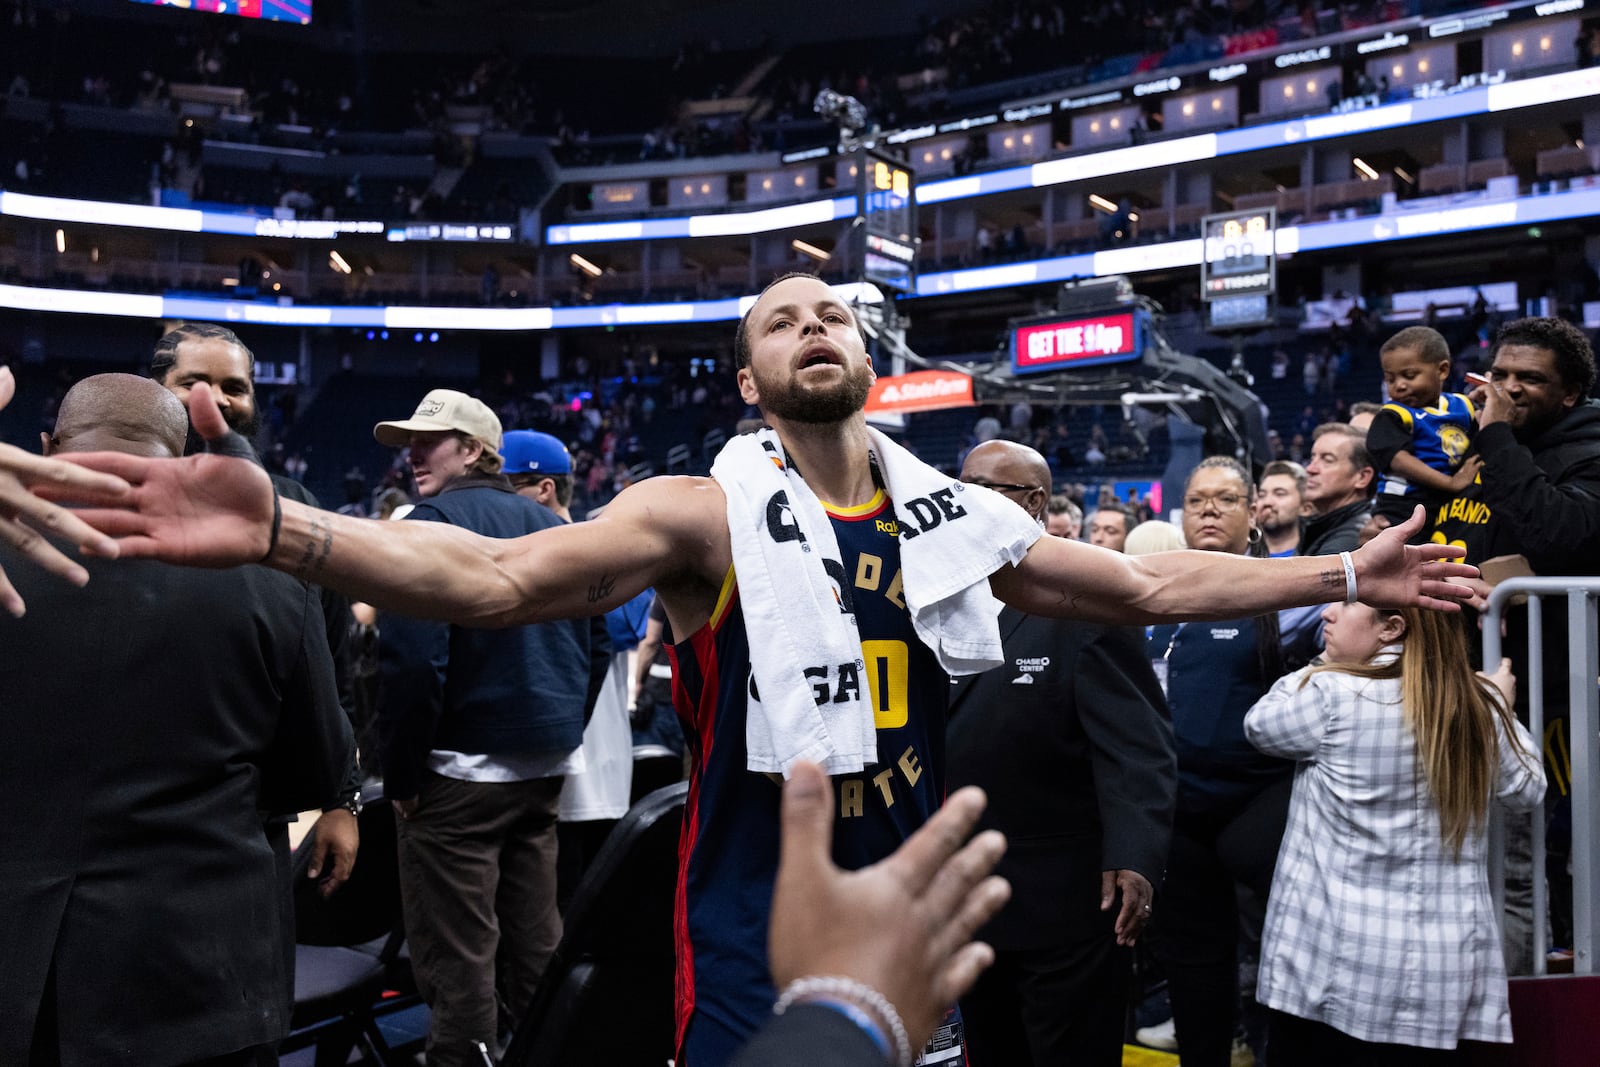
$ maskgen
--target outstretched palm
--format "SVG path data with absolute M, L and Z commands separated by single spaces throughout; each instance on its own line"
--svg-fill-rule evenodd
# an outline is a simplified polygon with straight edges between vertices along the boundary
M 1458 547 L 1431 543 L 1418 545 L 1406 544 L 1407 539 L 1422 527 L 1426 516 L 1420 504 L 1406 521 L 1383 531 L 1360 549 L 1365 572 L 1358 587 L 1361 602 L 1376 607 L 1400 607 L 1412 605 L 1439 610 L 1459 610 L 1459 603 L 1471 596 L 1472 588 L 1460 581 L 1477 577 L 1477 568 L 1456 562 L 1463 553 Z
M 92 527 L 118 540 L 119 555 L 128 558 L 153 558 L 172 563 L 211 567 L 225 567 L 260 561 L 269 550 L 273 512 L 273 488 L 265 471 L 248 460 L 215 455 L 197 455 L 175 460 L 147 459 L 115 453 L 88 453 L 71 456 L 72 462 L 123 478 L 133 487 L 128 509 L 89 509 L 77 514 Z
M 223 568 L 262 560 L 270 547 L 275 495 L 268 475 L 255 463 L 233 456 L 205 454 L 176 459 L 149 459 L 116 453 L 86 453 L 70 456 L 71 462 L 124 479 L 132 488 L 126 507 L 90 509 L 77 512 L 78 517 L 95 529 L 116 539 L 120 557 L 153 558 L 173 563 Z M 203 383 L 190 390 L 190 418 L 201 436 L 213 443 L 222 440 L 229 431 L 208 389 Z

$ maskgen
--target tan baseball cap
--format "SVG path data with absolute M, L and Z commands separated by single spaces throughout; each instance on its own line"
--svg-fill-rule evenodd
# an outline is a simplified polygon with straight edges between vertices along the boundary
M 435 389 L 427 393 L 409 420 L 379 422 L 372 433 L 378 442 L 389 447 L 402 447 L 408 443 L 409 435 L 414 432 L 462 432 L 483 442 L 492 450 L 499 451 L 502 440 L 501 423 L 493 411 L 481 401 L 462 392 L 448 389 Z

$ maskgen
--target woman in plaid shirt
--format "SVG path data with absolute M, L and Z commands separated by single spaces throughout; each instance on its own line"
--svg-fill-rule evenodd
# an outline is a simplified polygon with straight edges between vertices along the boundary
M 1273 1010 L 1268 1047 L 1272 1061 L 1304 1067 L 1345 1063 L 1427 1065 L 1456 1062 L 1459 1041 L 1511 1041 L 1507 983 L 1487 875 L 1485 831 L 1491 797 L 1515 809 L 1533 808 L 1544 795 L 1545 778 L 1528 733 L 1509 711 L 1514 683 L 1507 660 L 1492 680 L 1472 672 L 1460 623 L 1437 613 L 1338 604 L 1325 609 L 1326 664 L 1304 668 L 1279 680 L 1245 717 L 1246 736 L 1263 752 L 1297 760 L 1289 818 L 1272 885 L 1263 940 L 1258 999 Z

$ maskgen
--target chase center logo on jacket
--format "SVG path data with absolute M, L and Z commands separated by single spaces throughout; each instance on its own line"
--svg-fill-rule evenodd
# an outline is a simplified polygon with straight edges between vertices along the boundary
M 1050 657 L 1018 657 L 1015 662 L 1015 669 L 1019 672 L 1017 677 L 1012 679 L 1011 684 L 1016 685 L 1031 685 L 1035 682 L 1033 675 L 1044 671 L 1050 664 Z

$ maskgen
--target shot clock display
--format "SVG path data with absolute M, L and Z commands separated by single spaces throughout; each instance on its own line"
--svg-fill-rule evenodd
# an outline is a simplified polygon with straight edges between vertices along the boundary
M 916 220 L 914 171 L 902 161 L 875 149 L 862 149 L 858 160 L 859 196 L 862 237 L 860 242 L 862 274 L 866 280 L 905 293 L 914 292 L 918 241 Z
M 1203 221 L 1202 298 L 1208 301 L 1223 298 L 1275 292 L 1276 273 L 1275 254 L 1275 209 L 1267 208 L 1207 216 Z

